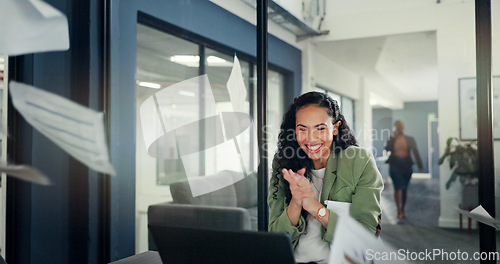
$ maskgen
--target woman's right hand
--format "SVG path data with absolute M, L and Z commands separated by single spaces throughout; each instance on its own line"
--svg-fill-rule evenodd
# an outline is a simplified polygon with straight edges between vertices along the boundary
M 290 189 L 292 196 L 291 204 L 293 203 L 301 208 L 303 207 L 303 199 L 306 198 L 314 197 L 314 193 L 312 191 L 312 187 L 310 182 L 304 177 L 305 171 L 305 167 L 296 173 L 291 170 L 283 169 L 282 172 L 284 177 L 289 183 Z

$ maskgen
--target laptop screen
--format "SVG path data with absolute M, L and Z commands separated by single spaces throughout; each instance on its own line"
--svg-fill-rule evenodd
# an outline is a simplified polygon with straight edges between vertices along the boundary
M 149 224 L 149 229 L 156 244 L 163 263 L 173 263 L 177 264 L 190 263 L 229 263 L 233 264 L 237 263 L 260 264 L 270 263 L 277 264 L 291 264 L 295 263 L 290 241 L 288 235 L 279 233 L 274 233 L 251 231 L 229 231 L 191 228 L 169 227 Z

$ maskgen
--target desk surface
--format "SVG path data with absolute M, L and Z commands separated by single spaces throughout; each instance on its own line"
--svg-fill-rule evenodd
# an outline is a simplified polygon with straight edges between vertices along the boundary
M 132 256 L 110 263 L 108 264 L 162 264 L 162 262 L 160 256 L 157 251 L 148 251 L 143 253 L 142 253 Z

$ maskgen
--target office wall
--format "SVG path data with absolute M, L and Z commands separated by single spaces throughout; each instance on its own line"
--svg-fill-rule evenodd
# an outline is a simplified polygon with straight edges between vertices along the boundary
M 372 120 L 373 128 L 372 136 L 373 142 L 373 153 L 374 157 L 378 157 L 382 156 L 385 145 L 390 136 L 392 132 L 393 123 L 392 110 L 384 108 L 375 108 L 372 113 L 372 117 L 373 121 Z
M 275 2 L 282 6 L 284 8 L 292 14 L 297 17 L 300 18 L 302 17 L 302 9 L 304 4 L 303 1 L 299 0 L 275 0 Z

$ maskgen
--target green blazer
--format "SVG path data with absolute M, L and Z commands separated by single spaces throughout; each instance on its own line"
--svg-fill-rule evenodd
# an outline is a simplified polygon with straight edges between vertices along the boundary
M 359 222 L 370 232 L 375 234 L 378 223 L 378 217 L 381 213 L 380 200 L 381 193 L 384 187 L 383 181 L 372 154 L 362 148 L 351 146 L 337 154 L 332 153 L 328 159 L 325 174 L 320 200 L 323 205 L 325 200 L 331 200 L 351 203 L 350 215 Z M 294 248 L 295 248 L 299 240 L 300 235 L 305 231 L 306 221 L 302 215 L 297 226 L 292 225 L 287 215 L 286 210 L 288 206 L 286 202 L 284 188 L 285 180 L 281 173 L 276 177 L 271 177 L 269 188 L 268 204 L 270 209 L 269 231 L 274 232 L 283 232 L 289 234 Z M 332 242 L 337 221 L 338 215 L 331 211 L 327 228 L 322 227 L 322 239 L 330 243 Z M 273 162 L 273 169 L 278 166 L 277 162 Z

